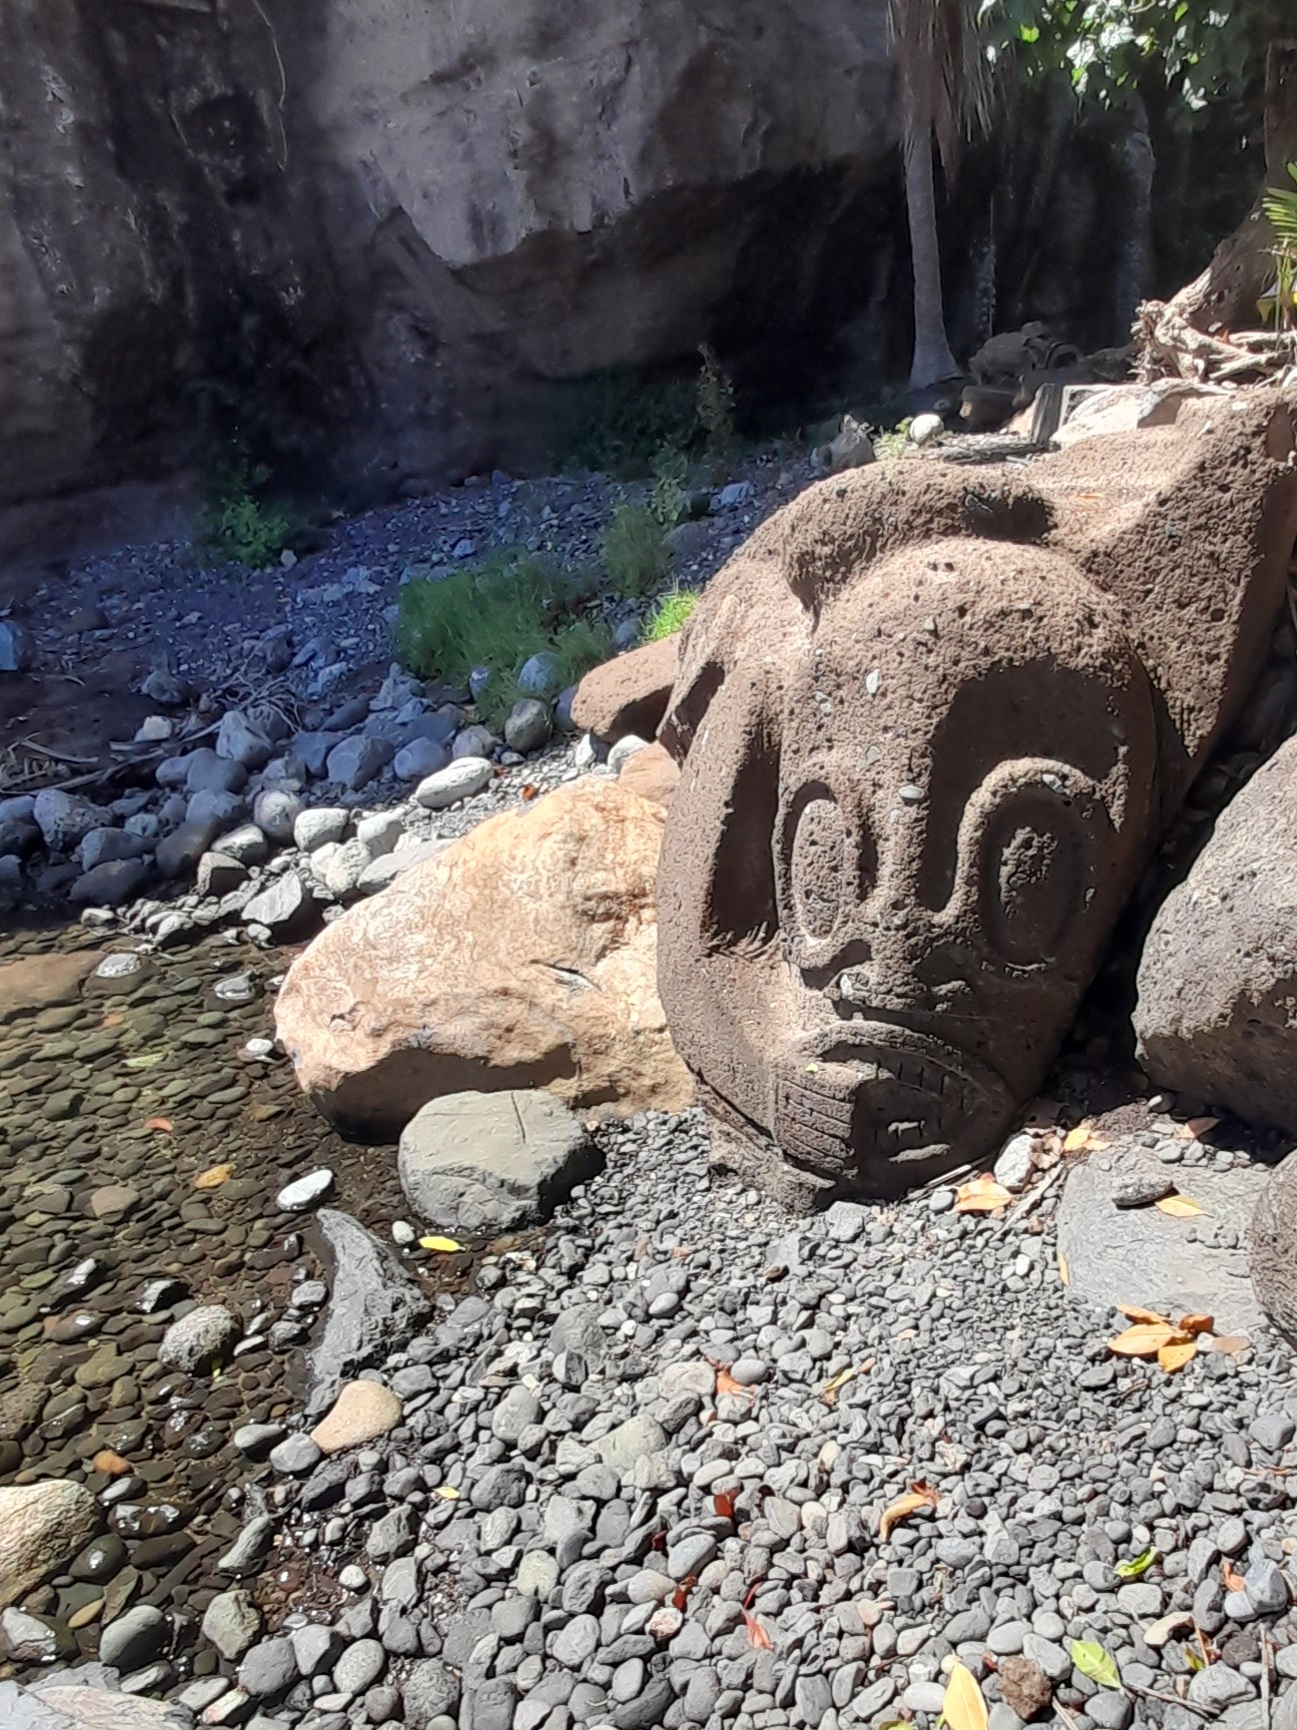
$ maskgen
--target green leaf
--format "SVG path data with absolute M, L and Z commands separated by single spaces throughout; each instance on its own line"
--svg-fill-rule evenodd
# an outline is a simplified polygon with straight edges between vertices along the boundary
M 1070 1645 L 1071 1655 L 1075 1668 L 1088 1678 L 1106 1688 L 1120 1690 L 1122 1686 L 1115 1661 L 1109 1653 L 1097 1642 L 1083 1641 L 1072 1641 Z
M 1148 1547 L 1135 1558 L 1119 1562 L 1114 1570 L 1118 1577 L 1125 1581 L 1137 1580 L 1149 1569 L 1157 1558 L 1158 1551 L 1153 1547 Z

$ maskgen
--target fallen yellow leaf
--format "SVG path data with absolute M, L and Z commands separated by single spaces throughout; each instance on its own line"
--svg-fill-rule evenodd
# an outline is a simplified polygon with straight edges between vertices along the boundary
M 1174 1341 L 1159 1348 L 1157 1355 L 1159 1366 L 1165 1373 L 1172 1374 L 1177 1372 L 1196 1356 L 1197 1346 L 1191 1339 L 1186 1341 Z
M 1200 1204 L 1188 1197 L 1177 1194 L 1165 1197 L 1154 1204 L 1157 1210 L 1172 1217 L 1187 1218 L 1203 1214 L 1204 1211 Z
M 1062 1147 L 1063 1153 L 1073 1153 L 1085 1150 L 1091 1145 L 1093 1124 L 1088 1120 L 1069 1131 L 1063 1139 Z
M 936 1492 L 923 1483 L 912 1486 L 910 1492 L 898 1498 L 885 1509 L 880 1519 L 879 1538 L 884 1541 L 894 1525 L 914 1513 L 926 1507 L 935 1507 L 939 1499 Z
M 1170 1326 L 1169 1318 L 1137 1305 L 1119 1304 L 1115 1306 L 1121 1314 L 1134 1323 L 1159 1324 Z
M 956 1192 L 955 1212 L 964 1213 L 989 1213 L 1009 1204 L 1013 1199 L 1012 1193 L 996 1182 L 990 1173 L 983 1173 L 960 1186 Z
M 1070 1270 L 1069 1265 L 1065 1257 L 1060 1252 L 1058 1256 L 1058 1271 L 1061 1284 L 1067 1287 L 1070 1283 Z
M 447 1483 L 432 1491 L 435 1496 L 447 1502 L 452 1502 L 460 1499 L 460 1491 Z
M 1163 1321 L 1136 1324 L 1107 1342 L 1109 1350 L 1117 1355 L 1133 1357 L 1153 1357 L 1164 1347 L 1174 1342 L 1176 1331 L 1169 1323 Z
M 956 1662 L 951 1669 L 943 1703 L 943 1716 L 950 1730 L 988 1730 L 989 1712 L 977 1682 L 964 1663 Z
M 1187 1120 L 1181 1129 L 1180 1138 L 1187 1141 L 1197 1139 L 1208 1133 L 1217 1126 L 1219 1120 L 1214 1117 L 1201 1117 Z
M 430 1236 L 419 1239 L 419 1246 L 427 1251 L 439 1253 L 453 1253 L 462 1250 L 462 1245 L 452 1238 L 441 1236 Z
M 870 1358 L 858 1366 L 849 1367 L 840 1372 L 829 1381 L 822 1390 L 819 1397 L 823 1403 L 831 1407 L 836 1405 L 838 1392 L 853 1380 L 873 1367 L 874 1359 Z
M 222 1163 L 200 1172 L 193 1180 L 193 1188 L 205 1190 L 221 1187 L 232 1175 L 235 1167 L 230 1163 Z

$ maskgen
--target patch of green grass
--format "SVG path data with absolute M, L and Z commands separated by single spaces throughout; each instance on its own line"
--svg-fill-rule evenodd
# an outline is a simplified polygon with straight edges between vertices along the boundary
M 662 524 L 649 508 L 641 504 L 623 503 L 616 508 L 602 539 L 603 559 L 609 582 L 617 593 L 628 598 L 640 598 L 666 579 L 670 567 L 670 551 Z
M 693 613 L 700 597 L 698 591 L 688 591 L 675 588 L 662 597 L 644 628 L 641 640 L 646 643 L 655 642 L 674 635 L 680 631 Z
M 611 632 L 600 622 L 572 616 L 589 594 L 592 577 L 589 572 L 563 573 L 547 559 L 524 551 L 493 554 L 443 578 L 415 579 L 400 588 L 394 643 L 399 660 L 416 676 L 465 683 L 476 668 L 486 667 L 491 675 L 474 705 L 482 719 L 498 729 L 519 695 L 516 676 L 530 656 L 547 651 L 557 655 L 562 672 L 561 686 L 567 686 L 612 653 Z
M 286 512 L 259 499 L 257 490 L 267 479 L 267 470 L 253 466 L 240 455 L 219 466 L 208 483 L 209 498 L 198 518 L 197 545 L 210 557 L 224 563 L 238 563 L 254 570 L 264 570 L 276 565 L 294 537 L 294 526 Z

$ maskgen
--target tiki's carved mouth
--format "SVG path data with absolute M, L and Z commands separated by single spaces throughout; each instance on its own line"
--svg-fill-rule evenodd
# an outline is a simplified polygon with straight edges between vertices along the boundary
M 984 1141 L 988 1124 L 1006 1114 L 1012 1103 L 1005 1084 L 981 1062 L 921 1033 L 881 1022 L 852 1023 L 849 1042 L 837 1037 L 816 1052 L 806 1046 L 779 1065 L 775 1081 L 775 1140 L 789 1158 L 827 1177 L 868 1181 L 869 1169 L 957 1158 L 962 1144 Z

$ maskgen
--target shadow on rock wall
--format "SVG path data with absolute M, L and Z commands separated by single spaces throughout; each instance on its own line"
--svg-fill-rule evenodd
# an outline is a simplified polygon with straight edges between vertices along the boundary
M 884 0 L 754 1 L 740 11 L 705 0 L 616 0 L 596 12 L 532 0 L 484 0 L 459 12 L 422 0 L 10 0 L 0 29 L 0 504 L 172 471 L 233 436 L 276 461 L 282 479 L 355 501 L 456 478 L 472 468 L 539 466 L 551 385 L 606 367 L 678 366 L 710 338 L 754 398 L 796 403 L 903 368 L 908 337 L 907 255 Z M 1037 298 L 1066 325 L 1081 313 L 1111 341 L 1139 282 L 1112 289 L 1110 251 L 1095 238 L 1138 228 L 1148 205 L 1112 197 L 1114 151 L 1056 121 L 1058 175 L 1024 183 L 1011 237 L 997 159 L 972 159 L 948 229 L 955 326 L 972 343 L 996 317 L 997 283 L 1024 280 L 1022 229 L 1052 223 Z M 1055 184 L 1072 189 L 1061 236 Z

